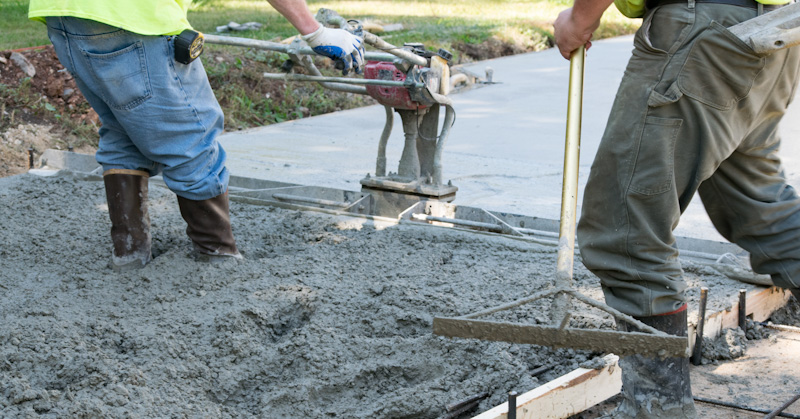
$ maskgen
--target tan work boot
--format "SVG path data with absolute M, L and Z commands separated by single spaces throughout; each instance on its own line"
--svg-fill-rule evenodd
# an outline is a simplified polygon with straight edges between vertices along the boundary
M 237 249 L 230 224 L 228 193 L 227 192 L 210 199 L 199 201 L 195 201 L 178 196 L 179 207 L 182 216 L 187 223 L 186 233 L 192 240 L 195 252 L 211 260 L 232 258 L 243 259 Z
M 103 176 L 111 224 L 111 236 L 114 249 L 112 255 L 111 267 L 116 272 L 120 272 L 142 268 L 152 259 L 151 248 L 150 220 L 147 207 L 148 195 L 148 182 L 149 174 L 143 171 L 133 170 L 113 169 L 105 172 Z

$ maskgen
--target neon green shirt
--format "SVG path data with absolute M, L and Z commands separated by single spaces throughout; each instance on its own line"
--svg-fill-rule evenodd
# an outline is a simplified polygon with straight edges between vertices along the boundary
M 30 0 L 29 9 L 29 19 L 43 21 L 46 16 L 71 16 L 96 21 L 144 35 L 173 35 L 191 27 L 187 19 L 187 11 L 193 0 L 130 0 L 126 1 L 110 0 Z

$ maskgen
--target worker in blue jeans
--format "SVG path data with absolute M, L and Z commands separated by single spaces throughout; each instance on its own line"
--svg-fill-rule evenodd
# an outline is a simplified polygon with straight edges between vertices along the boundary
M 190 27 L 186 14 L 192 0 L 139 0 L 131 2 L 106 0 L 30 0 L 29 18 L 46 22 L 49 37 L 62 64 L 73 76 L 81 91 L 101 119 L 100 140 L 96 158 L 103 168 L 113 243 L 112 268 L 117 271 L 141 268 L 151 260 L 151 238 L 147 202 L 148 177 L 161 173 L 167 186 L 177 195 L 181 215 L 187 223 L 187 234 L 192 241 L 195 252 L 204 259 L 241 258 L 233 236 L 230 221 L 228 195 L 229 172 L 225 165 L 225 154 L 216 137 L 223 132 L 223 113 L 212 91 L 200 59 L 185 64 L 175 60 L 176 36 Z M 316 21 L 309 11 L 305 0 L 268 0 L 291 23 L 314 50 L 343 64 L 345 73 L 350 70 L 360 72 L 363 65 L 362 39 L 344 30 L 327 28 Z
M 687 335 L 686 290 L 673 231 L 694 194 L 698 193 L 713 224 L 724 237 L 749 251 L 754 272 L 771 275 L 773 282 L 800 297 L 800 197 L 786 181 L 778 154 L 780 143 L 777 126 L 795 94 L 800 68 L 800 48 L 783 49 L 762 58 L 726 28 L 776 8 L 789 0 L 769 0 L 769 6 L 752 0 L 615 0 L 618 9 L 629 17 L 644 17 L 634 39 L 634 49 L 623 78 L 587 182 L 577 234 L 583 263 L 600 278 L 607 304 L 659 330 L 682 337 Z M 697 418 L 692 396 L 687 358 L 649 358 L 637 355 L 621 359 L 624 400 L 611 416 L 615 418 Z M 573 7 L 561 13 L 554 25 L 558 48 L 565 59 L 581 45 L 590 46 L 591 36 L 612 0 L 575 0 Z M 631 326 L 621 321 L 620 329 L 632 330 Z

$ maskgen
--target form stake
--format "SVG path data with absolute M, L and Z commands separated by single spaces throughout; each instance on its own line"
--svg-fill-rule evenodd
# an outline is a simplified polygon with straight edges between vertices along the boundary
M 696 332 L 696 336 L 694 348 L 691 358 L 692 365 L 701 365 L 702 356 L 703 332 L 704 325 L 708 291 L 707 287 L 701 287 L 700 307 L 699 318 Z
M 516 419 L 516 409 L 517 403 L 516 401 L 517 397 L 517 393 L 516 391 L 512 391 L 508 393 L 508 413 L 507 418 L 510 419 Z
M 746 319 L 747 321 L 746 312 L 746 289 L 740 289 L 739 292 L 738 318 L 738 324 L 739 328 L 743 330 L 746 334 L 747 329 L 746 328 Z

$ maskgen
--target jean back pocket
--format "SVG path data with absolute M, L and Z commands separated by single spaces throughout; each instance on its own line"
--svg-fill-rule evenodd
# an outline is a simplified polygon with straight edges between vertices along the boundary
M 140 40 L 134 43 L 121 49 L 107 53 L 93 53 L 82 51 L 90 66 L 102 97 L 110 107 L 119 110 L 131 110 L 153 96 L 147 69 L 144 46 Z

